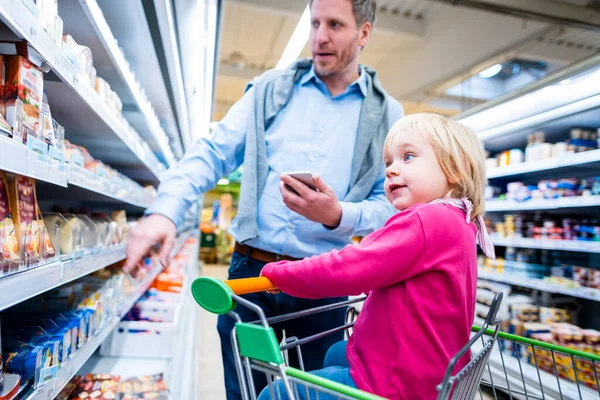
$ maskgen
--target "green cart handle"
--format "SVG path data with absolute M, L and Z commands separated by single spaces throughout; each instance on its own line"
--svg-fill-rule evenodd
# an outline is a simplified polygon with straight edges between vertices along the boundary
M 231 295 L 240 295 L 277 289 L 269 279 L 261 276 L 262 277 L 228 280 L 221 280 L 209 277 L 201 277 L 195 280 L 191 286 L 192 294 L 197 303 L 209 312 L 221 315 L 226 313 L 234 309 L 236 304 Z

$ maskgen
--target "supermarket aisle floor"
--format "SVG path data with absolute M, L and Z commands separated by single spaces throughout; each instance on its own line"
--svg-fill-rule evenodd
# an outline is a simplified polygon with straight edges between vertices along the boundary
M 199 358 L 195 364 L 199 367 L 195 373 L 197 381 L 196 386 L 198 390 L 196 399 L 201 400 L 224 400 L 226 399 L 223 377 L 222 360 L 220 350 L 220 341 L 216 330 L 217 316 L 201 309 L 199 336 L 200 347 L 196 353 Z M 223 279 L 227 279 L 227 267 L 218 265 L 203 265 L 202 275 Z

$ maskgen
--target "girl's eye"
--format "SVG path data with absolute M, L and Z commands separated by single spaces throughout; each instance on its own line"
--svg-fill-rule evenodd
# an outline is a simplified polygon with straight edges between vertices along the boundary
M 414 159 L 414 155 L 412 154 L 406 154 L 404 158 L 404 161 L 410 161 L 413 157 Z

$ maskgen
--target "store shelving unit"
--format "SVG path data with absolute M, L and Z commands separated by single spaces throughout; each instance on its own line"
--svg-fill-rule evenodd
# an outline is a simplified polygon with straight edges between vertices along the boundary
M 532 249 L 536 249 L 557 250 L 578 252 L 591 253 L 600 253 L 600 243 L 587 241 L 565 240 L 542 240 L 526 238 L 510 238 L 500 237 L 496 235 L 492 235 L 492 240 L 496 246 Z
M 99 97 L 90 84 L 79 79 L 79 74 L 66 59 L 60 50 L 48 37 L 31 11 L 28 0 L 0 0 L 0 19 L 5 25 L 2 29 L 30 43 L 45 61 L 44 67 L 51 75 L 45 82 L 45 89 L 48 94 L 54 118 L 64 126 L 69 139 L 71 132 L 76 132 L 78 143 L 86 146 L 92 154 L 108 163 L 122 163 L 126 161 L 133 165 L 141 162 L 157 179 L 163 168 L 148 146 L 141 143 Z M 52 76 L 56 77 L 57 82 L 52 82 Z M 54 102 L 52 98 L 61 100 Z M 104 140 L 98 141 L 98 136 Z
M 575 197 L 571 197 L 552 199 L 534 199 L 522 202 L 510 200 L 491 200 L 486 202 L 485 206 L 486 212 L 501 212 L 520 211 L 543 210 L 551 210 L 570 209 L 584 207 L 600 207 L 600 196 L 579 196 Z
M 570 170 L 575 167 L 584 167 L 589 169 L 594 168 L 600 168 L 600 149 L 579 153 L 568 153 L 552 159 L 529 162 L 502 167 L 493 168 L 487 171 L 487 175 L 488 179 L 503 178 L 531 175 L 542 172 L 546 175 L 554 173 L 558 170 Z
M 600 126 L 600 96 L 598 92 L 598 77 L 600 73 L 600 57 L 593 57 L 531 85 L 505 97 L 476 108 L 456 117 L 459 121 L 475 130 L 483 141 L 487 149 L 493 153 L 516 148 L 525 148 L 528 134 L 538 130 L 544 131 L 549 142 L 557 142 L 565 139 L 570 129 L 580 127 L 594 130 Z M 487 171 L 487 177 L 492 185 L 502 186 L 511 181 L 522 181 L 533 184 L 544 179 L 582 177 L 600 175 L 600 149 L 578 153 L 565 153 L 555 158 L 494 168 Z M 507 376 L 512 388 L 522 390 L 525 383 L 528 394 L 543 396 L 547 398 L 560 398 L 559 383 L 563 398 L 580 398 L 580 388 L 582 398 L 598 398 L 598 392 L 563 379 L 557 379 L 554 375 L 541 371 L 539 379 L 536 368 L 523 361 L 519 364 L 517 359 L 505 352 L 503 363 L 497 346 L 488 362 L 495 383 L 505 384 Z M 527 277 L 517 271 L 528 265 L 504 260 L 506 267 L 516 267 L 517 273 L 509 268 L 502 273 L 484 268 L 479 269 L 479 279 L 568 296 L 588 305 L 588 310 L 600 310 L 600 290 L 582 287 L 572 288 L 546 280 Z M 586 219 L 600 215 L 600 196 L 587 196 L 555 199 L 534 199 L 522 202 L 493 200 L 486 202 L 486 213 L 525 213 L 538 211 L 556 213 L 584 213 Z M 491 239 L 498 248 L 505 247 L 573 252 L 590 254 L 590 260 L 600 253 L 600 242 L 578 240 L 541 240 L 518 237 L 504 237 L 494 234 Z M 598 325 L 586 327 L 599 329 Z M 483 378 L 489 378 L 487 370 Z M 591 264 L 582 266 L 595 267 Z
M 568 296 L 600 302 L 600 290 L 596 289 L 581 287 L 573 288 L 560 284 L 549 283 L 541 279 L 512 275 L 507 272 L 501 273 L 490 271 L 480 270 L 478 275 L 479 279 L 499 282 L 521 287 L 529 288 L 546 292 L 566 295 Z
M 182 321 L 172 357 L 168 358 L 111 357 L 94 355 L 81 367 L 80 374 L 93 373 L 107 373 L 119 375 L 124 379 L 132 375 L 151 375 L 162 371 L 170 391 L 171 398 L 176 399 L 183 398 L 191 393 L 196 393 L 194 376 L 185 372 L 193 369 L 193 363 L 196 356 L 197 346 L 196 341 L 198 336 L 193 333 L 198 332 L 200 320 L 199 315 L 200 309 L 192 298 L 189 286 L 199 275 L 199 269 L 197 263 L 188 264 L 187 277 L 187 284 L 183 292 L 184 297 L 181 315 L 187 316 Z
M 146 291 L 163 268 L 157 266 L 146 278 L 145 280 L 138 285 L 134 293 L 127 298 L 120 306 L 119 315 L 115 317 L 104 326 L 97 335 L 93 337 L 90 341 L 86 342 L 73 358 L 68 361 L 65 366 L 61 369 L 56 378 L 44 384 L 33 393 L 25 399 L 30 400 L 45 400 L 54 398 L 74 376 L 78 373 L 81 368 L 116 327 L 128 311 L 132 308 L 135 303 Z
M 176 161 L 170 148 L 168 138 L 161 125 L 148 99 L 144 97 L 132 71 L 113 34 L 96 0 L 78 0 L 67 2 L 59 2 L 59 13 L 64 21 L 64 29 L 76 37 L 79 43 L 90 48 L 94 57 L 94 62 L 98 67 L 98 74 L 104 78 L 119 95 L 125 104 L 132 104 L 139 112 L 139 118 L 133 118 L 129 121 L 146 141 L 156 150 L 163 154 L 168 166 Z
M 95 160 L 99 160 L 142 184 L 158 184 L 165 169 L 177 162 L 170 146 L 180 139 L 179 128 L 185 124 L 188 139 L 193 138 L 186 115 L 179 115 L 178 125 L 165 121 L 164 115 L 158 116 L 139 79 L 147 85 L 149 81 L 135 78 L 134 68 L 129 64 L 102 10 L 102 0 L 58 0 L 58 12 L 64 23 L 64 33 L 70 33 L 78 44 L 90 47 L 98 76 L 106 80 L 124 104 L 123 118 L 111 109 L 44 31 L 37 18 L 35 0 L 0 0 L 0 33 L 3 41 L 25 40 L 39 56 L 44 73 L 44 87 L 53 118 L 65 128 L 65 137 L 74 144 L 84 146 Z M 110 180 L 66 161 L 62 153 L 44 146 L 26 145 L 0 135 L 0 170 L 35 178 L 38 202 L 43 213 L 56 206 L 66 209 L 85 209 L 106 214 L 114 210 L 126 210 L 128 216 L 139 216 L 154 200 L 149 192 L 121 180 Z M 0 278 L 0 312 L 27 300 L 125 259 L 125 244 L 91 250 L 72 258 L 62 255 Z M 141 282 L 136 282 L 135 291 L 120 304 L 118 314 L 110 319 L 60 370 L 54 379 L 43 384 L 30 394 L 21 394 L 21 400 L 53 399 L 75 375 L 80 374 L 83 366 L 95 360 L 105 366 L 109 359 L 97 356 L 97 350 L 117 327 L 122 319 L 149 287 L 162 269 L 158 266 Z M 194 391 L 194 379 L 187 372 L 192 370 L 195 325 L 197 318 L 181 318 L 176 350 L 172 358 L 155 362 L 134 360 L 123 357 L 111 359 L 131 374 L 163 372 L 175 399 Z M 200 236 L 197 227 L 199 207 L 190 207 L 184 226 L 179 230 L 175 253 L 187 238 Z M 198 312 L 186 287 L 182 311 L 188 316 Z M 188 285 L 199 271 L 195 263 L 188 266 Z M 214 64 L 214 55 L 204 51 L 205 44 L 200 44 L 205 63 Z M 184 82 L 198 86 L 198 96 L 212 91 L 195 82 Z M 205 8 L 213 7 L 216 2 L 210 1 L 197 6 Z M 179 69 L 182 60 L 168 60 Z M 189 101 L 184 92 L 179 100 Z M 147 52 L 149 48 L 140 48 L 141 52 Z M 148 94 L 154 101 L 157 96 Z
M 101 251 L 95 254 L 91 254 L 77 259 L 71 259 L 64 261 L 54 261 L 41 266 L 25 270 L 6 277 L 0 278 L 0 311 L 45 292 L 120 261 L 125 258 L 125 250 L 123 246 L 116 246 Z

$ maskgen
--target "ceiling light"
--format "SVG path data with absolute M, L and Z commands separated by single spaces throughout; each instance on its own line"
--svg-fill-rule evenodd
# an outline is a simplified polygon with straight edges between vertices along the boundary
M 275 68 L 278 69 L 284 69 L 287 67 L 299 57 L 308 40 L 310 33 L 310 9 L 307 5 L 300 19 Z
M 496 64 L 480 72 L 478 75 L 480 78 L 484 78 L 486 79 L 491 78 L 495 76 L 500 73 L 502 69 L 502 65 L 500 64 Z

